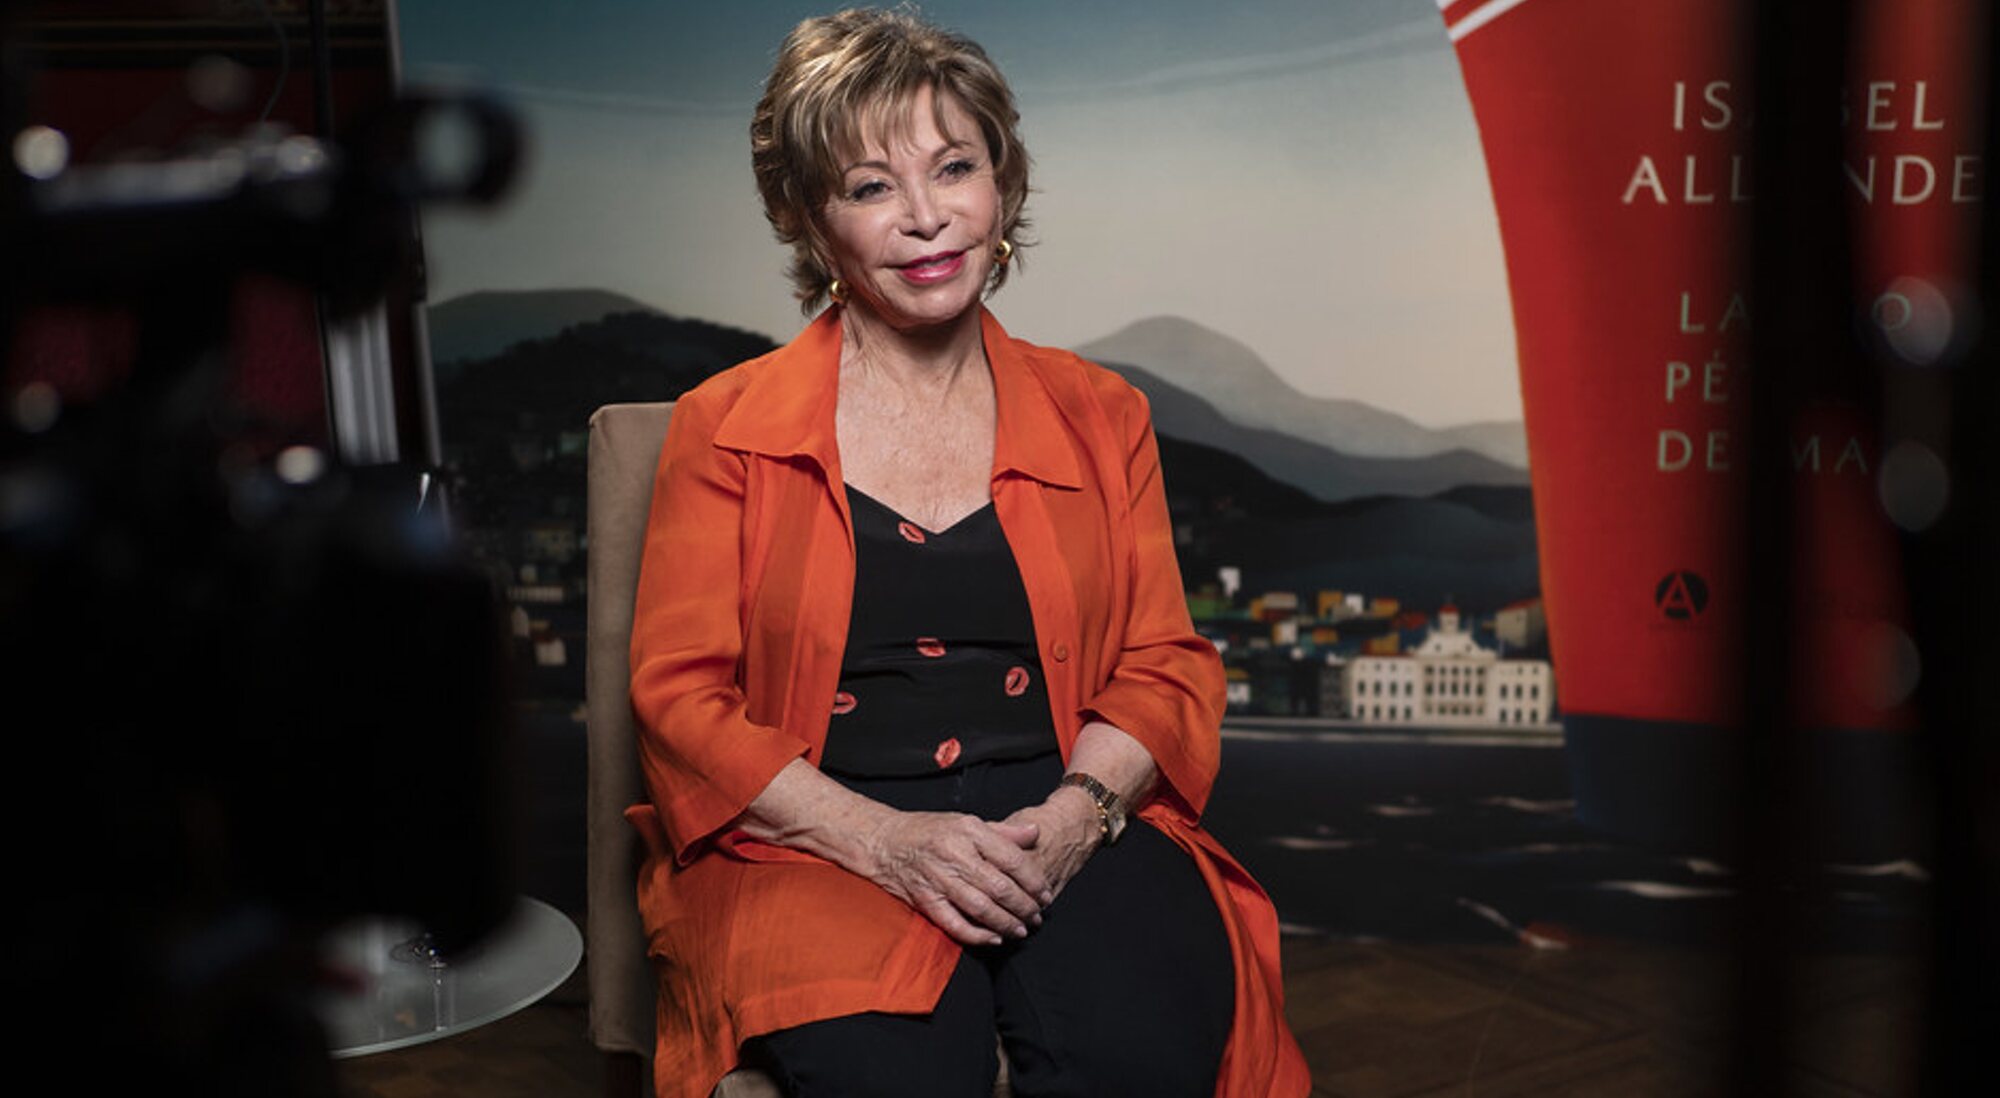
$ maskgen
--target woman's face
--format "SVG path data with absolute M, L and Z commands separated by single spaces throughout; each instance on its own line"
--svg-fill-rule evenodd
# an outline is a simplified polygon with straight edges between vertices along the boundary
M 911 105 L 908 136 L 895 141 L 880 133 L 864 135 L 864 147 L 850 157 L 823 214 L 833 272 L 845 285 L 851 306 L 863 307 L 900 331 L 934 327 L 959 318 L 976 304 L 988 280 L 999 235 L 1000 197 L 987 147 L 976 121 L 949 95 L 943 98 L 944 133 L 937 126 L 932 89 L 924 88 Z

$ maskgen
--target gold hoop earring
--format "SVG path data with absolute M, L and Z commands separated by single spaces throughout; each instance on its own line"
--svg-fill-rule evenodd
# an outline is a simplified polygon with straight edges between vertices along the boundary
M 994 258 L 996 265 L 1003 267 L 1009 263 L 1014 252 L 1014 247 L 1010 241 L 1003 238 L 996 246 L 994 250 Z
M 827 295 L 834 303 L 844 305 L 848 299 L 847 289 L 840 279 L 836 278 L 831 280 L 827 288 Z

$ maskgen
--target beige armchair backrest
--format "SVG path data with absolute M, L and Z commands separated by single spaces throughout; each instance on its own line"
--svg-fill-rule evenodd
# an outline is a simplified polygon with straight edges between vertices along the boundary
M 591 416 L 588 461 L 587 721 L 588 725 L 588 876 L 586 933 L 591 1039 L 601 1050 L 653 1056 L 656 987 L 636 904 L 637 841 L 622 811 L 645 797 L 637 761 L 634 721 L 629 699 L 629 644 L 639 567 L 655 472 L 672 407 L 670 403 L 606 405 Z

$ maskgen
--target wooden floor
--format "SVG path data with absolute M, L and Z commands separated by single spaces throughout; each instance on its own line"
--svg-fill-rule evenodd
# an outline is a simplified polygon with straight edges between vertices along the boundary
M 1316 1096 L 1355 1098 L 1696 1096 L 1723 1092 L 1720 1066 L 1731 1038 L 1723 970 L 1716 957 L 1685 948 L 1591 940 L 1554 951 L 1523 946 L 1375 943 L 1291 937 L 1284 943 L 1288 1014 L 1313 1069 Z M 339 1063 L 340 1079 L 349 1098 L 596 1098 L 604 1092 L 604 1062 L 586 1039 L 587 996 L 580 974 L 538 1005 L 487 1027 L 434 1044 Z M 1918 1004 L 1917 966 L 1902 958 L 1867 956 L 1817 958 L 1800 973 L 1802 1007 L 1789 1061 L 1795 1066 L 1791 1093 L 1807 1097 L 1914 1094 L 1912 1049 Z

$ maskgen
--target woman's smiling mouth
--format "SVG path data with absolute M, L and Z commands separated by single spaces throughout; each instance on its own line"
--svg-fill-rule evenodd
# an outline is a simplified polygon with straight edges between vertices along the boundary
M 902 265 L 897 268 L 904 279 L 917 284 L 929 284 L 947 279 L 957 274 L 964 264 L 964 250 L 925 256 Z

